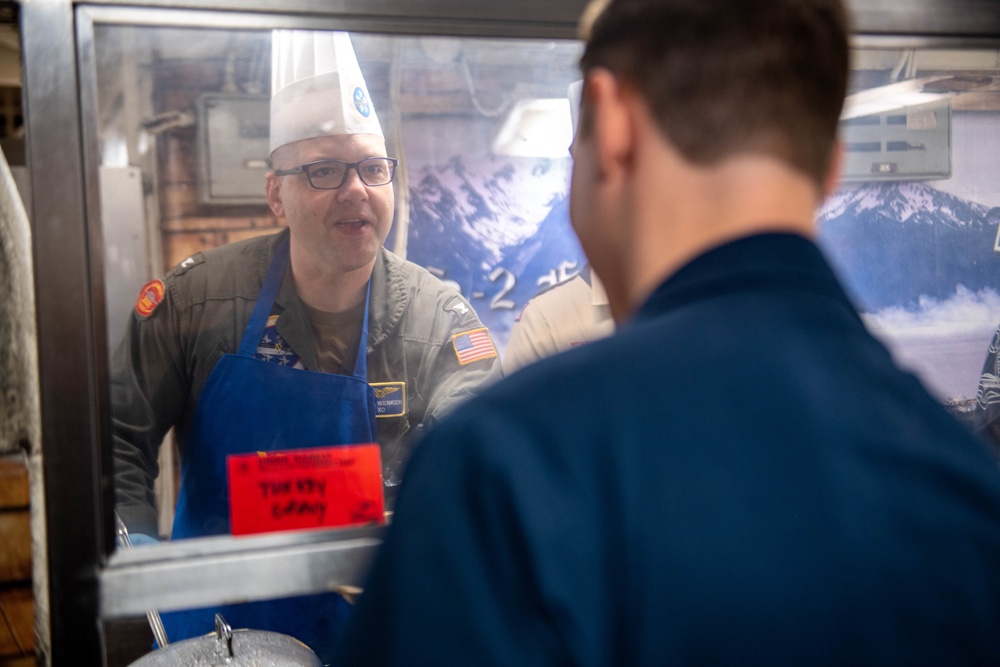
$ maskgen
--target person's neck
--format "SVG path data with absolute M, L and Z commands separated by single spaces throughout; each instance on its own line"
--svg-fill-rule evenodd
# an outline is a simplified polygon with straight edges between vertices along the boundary
M 321 311 L 335 313 L 344 312 L 356 306 L 365 299 L 367 286 L 374 264 L 374 259 L 366 265 L 358 269 L 347 271 L 338 270 L 330 265 L 315 261 L 306 253 L 296 253 L 293 248 L 291 255 L 291 269 L 297 295 L 308 306 Z
M 652 177 L 635 184 L 638 204 L 628 271 L 628 302 L 631 310 L 638 308 L 661 283 L 687 263 L 705 252 L 739 238 L 761 233 L 778 232 L 796 233 L 810 238 L 815 235 L 815 210 L 819 202 L 818 188 L 806 175 L 773 158 L 752 155 L 733 158 L 713 167 L 697 168 L 676 164 L 645 170 Z M 669 183 L 664 183 L 662 174 L 668 174 Z

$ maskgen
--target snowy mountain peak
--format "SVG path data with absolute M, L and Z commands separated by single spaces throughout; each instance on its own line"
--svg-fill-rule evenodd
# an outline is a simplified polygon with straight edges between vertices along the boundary
M 935 189 L 922 182 L 889 182 L 845 187 L 826 200 L 819 210 L 818 217 L 820 225 L 837 218 L 848 217 L 859 220 L 879 220 L 913 224 L 945 224 L 953 227 L 995 225 L 999 216 L 987 207 Z

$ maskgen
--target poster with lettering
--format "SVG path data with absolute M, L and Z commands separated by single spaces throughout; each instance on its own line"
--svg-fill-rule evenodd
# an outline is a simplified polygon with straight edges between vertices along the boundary
M 384 523 L 384 503 L 382 487 L 380 449 L 376 443 L 233 455 L 227 456 L 231 529 L 232 535 Z
M 944 403 L 966 410 L 975 401 L 981 372 L 993 334 L 1000 321 L 1000 193 L 995 176 L 1000 168 L 1000 116 L 976 111 L 953 110 L 948 117 L 950 176 L 937 178 L 845 182 L 817 211 L 820 246 L 830 259 L 870 330 L 887 344 L 899 363 L 915 372 Z M 541 291 L 574 277 L 587 263 L 569 219 L 571 158 L 509 157 L 491 151 L 491 123 L 449 121 L 449 132 L 436 131 L 431 120 L 410 116 L 406 124 L 410 212 L 407 222 L 406 256 L 463 293 L 487 327 L 501 355 L 505 352 L 510 330 L 527 301 Z

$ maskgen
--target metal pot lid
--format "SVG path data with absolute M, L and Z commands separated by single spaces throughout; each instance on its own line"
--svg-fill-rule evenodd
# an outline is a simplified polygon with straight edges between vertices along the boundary
M 220 614 L 216 614 L 216 633 L 172 643 L 154 651 L 131 663 L 129 667 L 257 667 L 323 667 L 323 663 L 309 647 L 291 636 L 269 631 L 242 629 L 232 630 Z

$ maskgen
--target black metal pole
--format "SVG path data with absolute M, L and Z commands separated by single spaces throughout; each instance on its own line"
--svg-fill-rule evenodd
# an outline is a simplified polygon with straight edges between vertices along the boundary
M 103 650 L 98 621 L 97 571 L 103 559 L 100 435 L 93 307 L 85 209 L 84 175 L 75 48 L 73 5 L 67 0 L 27 0 L 21 7 L 27 158 L 32 194 L 32 223 L 37 323 L 49 590 L 48 607 L 51 637 L 50 665 L 103 664 Z

